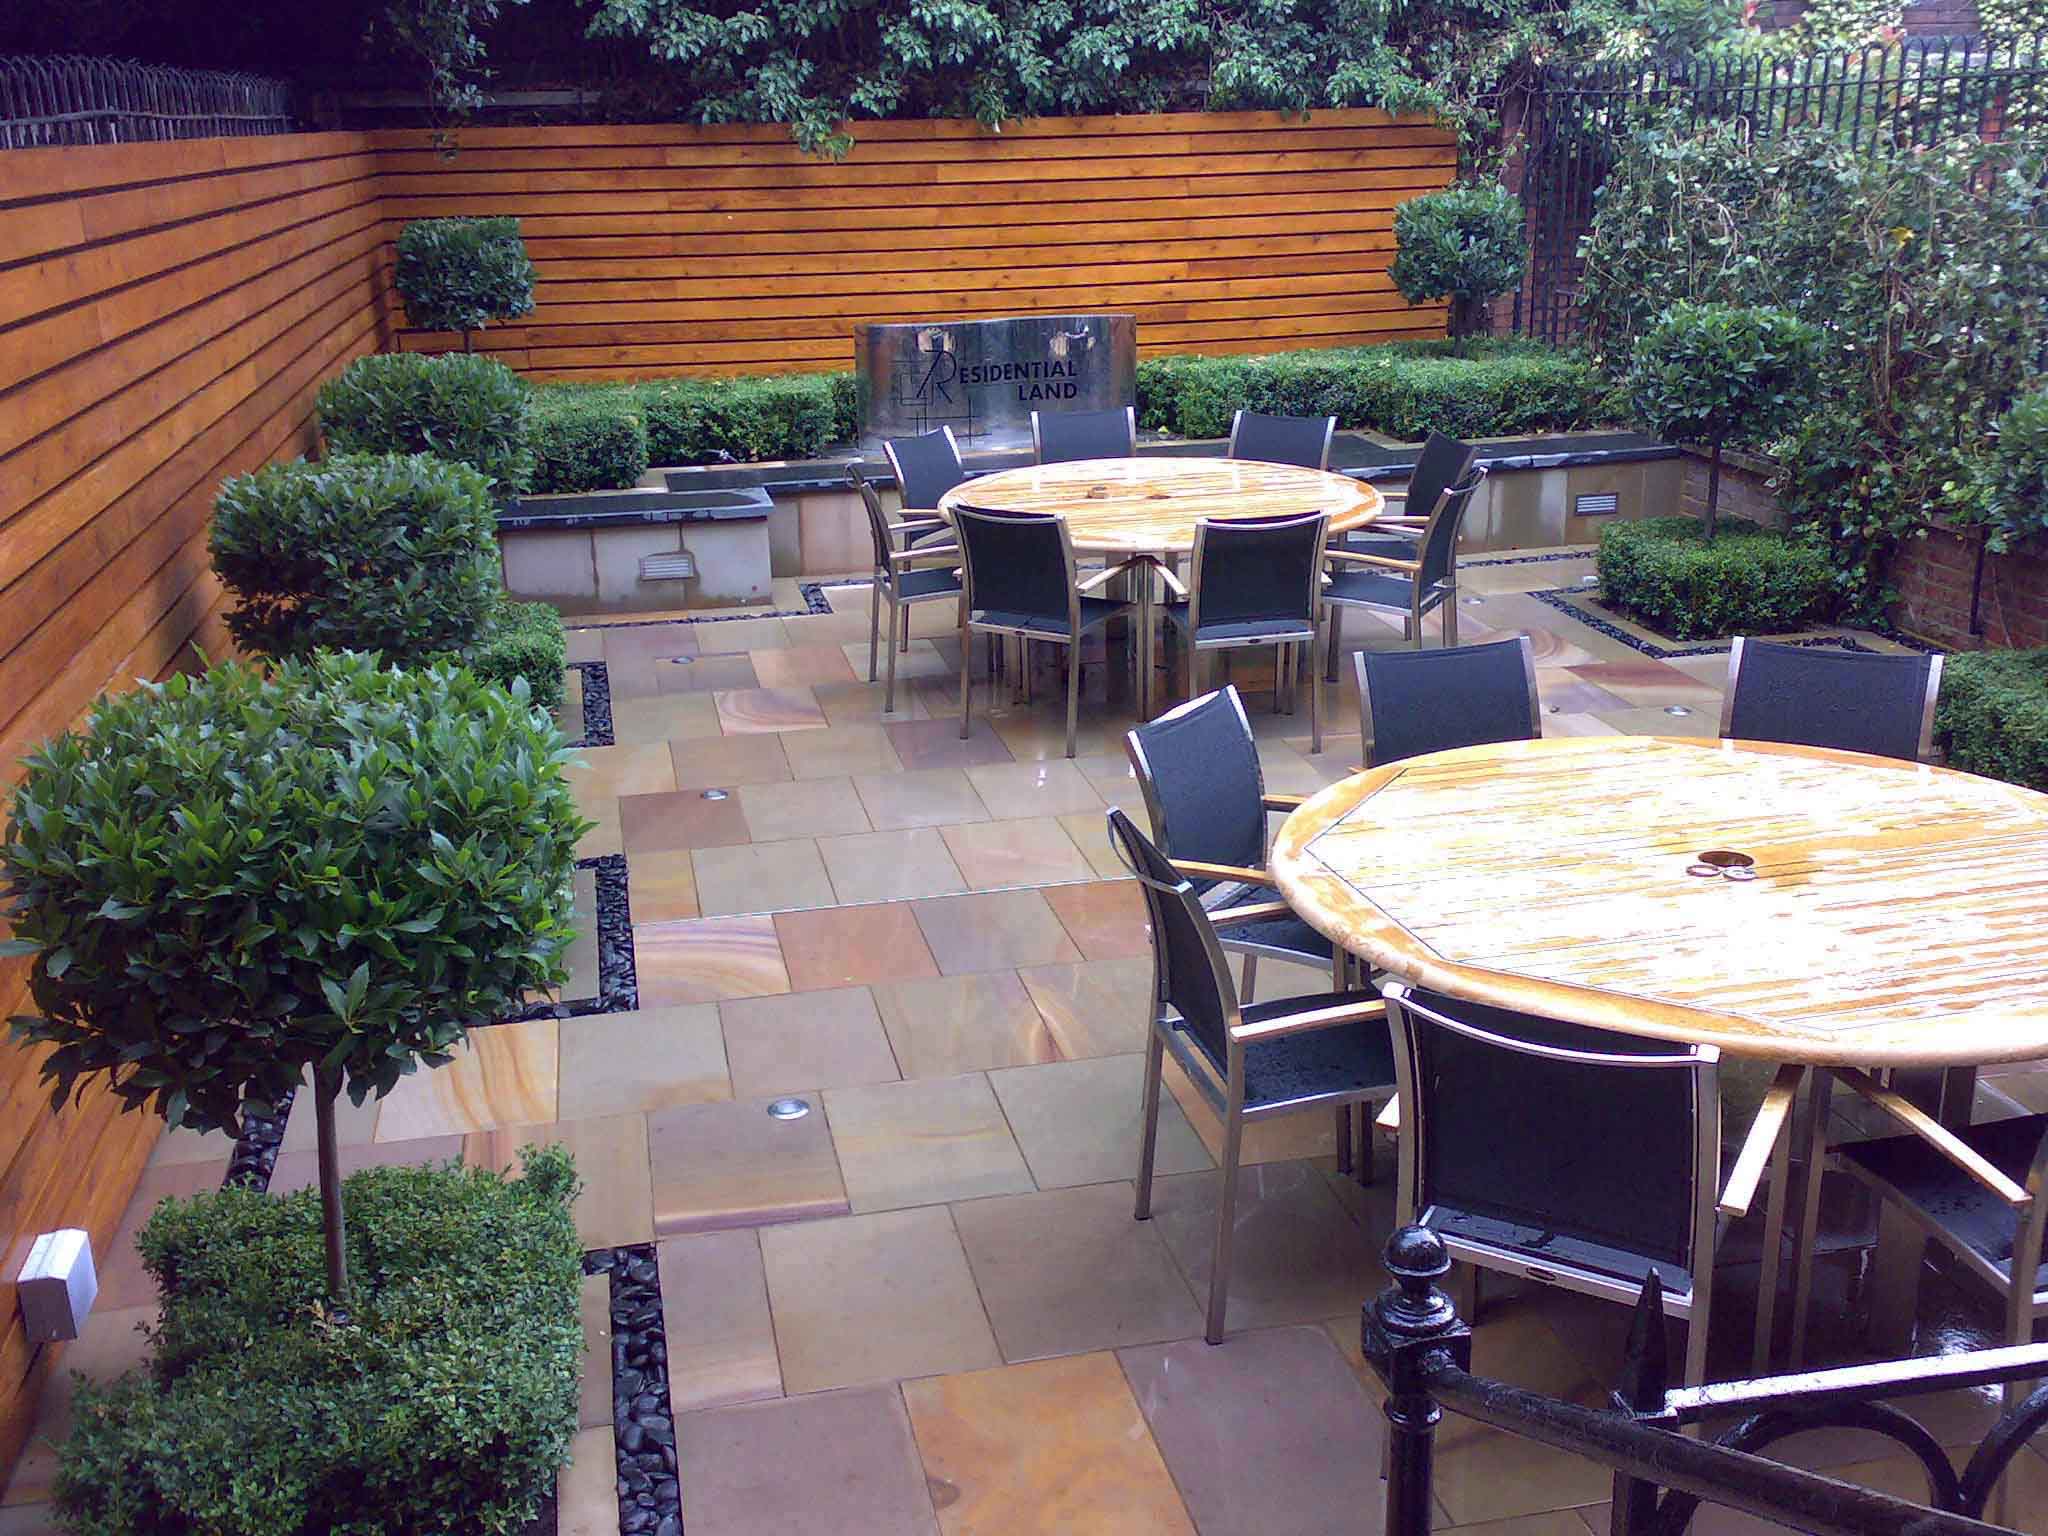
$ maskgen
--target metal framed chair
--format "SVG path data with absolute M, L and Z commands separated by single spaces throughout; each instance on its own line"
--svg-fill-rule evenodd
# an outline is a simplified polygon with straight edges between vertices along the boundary
M 1297 681 L 1296 658 L 1306 657 L 1309 671 L 1312 751 L 1321 752 L 1321 685 L 1315 654 L 1321 631 L 1327 516 L 1202 521 L 1196 525 L 1188 584 L 1163 567 L 1159 576 L 1176 598 L 1160 608 L 1164 622 L 1186 642 L 1187 690 L 1191 699 L 1198 690 L 1201 653 L 1255 646 L 1275 646 L 1275 707 L 1291 708 Z
M 1874 1284 L 1901 1289 L 1896 1298 L 1873 1298 L 1873 1322 L 1900 1304 L 1910 1308 L 1926 1240 L 1936 1239 L 1971 1273 L 1988 1285 L 2004 1304 L 2007 1345 L 2031 1343 L 2035 1319 L 2048 1304 L 2048 1254 L 2044 1254 L 2044 1233 L 2048 1233 L 2048 1115 L 2031 1114 L 1952 1129 L 1865 1073 L 1839 1069 L 1831 1075 L 1906 1127 L 1906 1133 L 1836 1146 L 1830 1162 L 1868 1187 L 1880 1202 L 1878 1261 L 1873 1265 Z M 2016 1405 L 2030 1383 L 2007 1384 L 2007 1405 Z
M 870 682 L 875 680 L 880 634 L 880 609 L 886 604 L 890 615 L 884 714 L 893 714 L 898 649 L 909 640 L 907 608 L 920 603 L 945 600 L 959 601 L 963 590 L 957 567 L 960 554 L 959 545 L 927 543 L 898 547 L 898 537 L 911 541 L 925 525 L 909 521 L 891 523 L 884 512 L 877 490 L 852 466 L 848 477 L 862 499 L 872 537 L 874 566 L 870 605 Z M 935 560 L 942 564 L 919 564 Z
M 1127 571 L 1129 563 L 1112 565 L 1082 581 L 1078 577 L 1070 533 L 1065 520 L 1055 515 L 1003 512 L 956 505 L 952 513 L 965 569 L 961 614 L 961 738 L 969 735 L 971 710 L 971 641 L 974 633 L 1019 637 L 1027 648 L 1034 640 L 1066 647 L 1068 666 L 1065 756 L 1076 756 L 1081 641 L 1085 634 L 1132 610 L 1131 603 L 1085 595 Z M 996 668 L 991 655 L 991 701 Z
M 897 481 L 903 510 L 901 521 L 926 525 L 925 531 L 945 530 L 948 526 L 936 510 L 942 494 L 968 479 L 951 426 L 942 426 L 934 431 L 910 438 L 884 439 L 883 450 Z
M 1426 438 L 1404 488 L 1381 493 L 1385 501 L 1402 505 L 1402 515 L 1378 518 L 1366 528 L 1354 531 L 1343 538 L 1343 548 L 1395 558 L 1410 559 L 1429 517 L 1446 490 L 1466 478 L 1477 460 L 1477 447 L 1432 430 Z
M 1223 1121 L 1222 1181 L 1205 1334 L 1212 1345 L 1224 1338 L 1243 1126 L 1250 1121 L 1326 1103 L 1343 1109 L 1388 1100 L 1394 1089 L 1394 1072 L 1384 1004 L 1369 990 L 1305 996 L 1251 1006 L 1240 1003 L 1212 921 L 1190 880 L 1145 837 L 1119 808 L 1108 811 L 1110 841 L 1143 890 L 1150 920 L 1155 972 L 1144 1084 L 1144 1127 L 1136 1186 L 1135 1218 L 1149 1219 L 1164 1054 L 1169 1052 Z
M 1335 568 L 1322 591 L 1322 601 L 1330 609 L 1328 677 L 1334 680 L 1341 643 L 1342 613 L 1351 607 L 1400 613 L 1404 621 L 1404 637 L 1420 648 L 1423 643 L 1423 618 L 1440 608 L 1443 646 L 1457 645 L 1456 603 L 1457 599 L 1456 542 L 1465 511 L 1488 471 L 1476 465 L 1463 480 L 1445 492 L 1425 525 L 1414 558 L 1399 559 L 1338 548 L 1328 549 L 1327 558 Z
M 1354 655 L 1364 768 L 1439 751 L 1502 741 L 1539 738 L 1543 732 L 1530 637 L 1519 635 L 1511 639 L 1479 645 L 1421 651 L 1359 652 Z
M 1722 1187 L 1718 1051 L 1590 1028 L 1455 999 L 1392 980 L 1384 985 L 1399 1087 L 1397 1221 L 1431 1227 L 1456 1259 L 1598 1297 L 1634 1303 L 1655 1272 L 1665 1312 L 1688 1321 L 1685 1381 L 1703 1382 L 1714 1257 L 1723 1219 L 1746 1214 L 1789 1113 L 1798 1077 L 1789 1067 L 1773 1082 Z
M 1135 456 L 1136 446 L 1135 406 L 1104 410 L 1053 412 L 1032 411 L 1032 438 L 1036 462 L 1042 465 L 1093 459 Z
M 1852 652 L 1830 647 L 1795 646 L 1736 637 L 1732 644 L 1720 728 L 1722 738 L 1829 747 L 1912 761 L 1927 761 L 1931 758 L 1933 723 L 1943 658 L 1939 655 L 1886 655 Z
M 1261 956 L 1334 968 L 1334 950 L 1329 940 L 1291 912 L 1252 920 L 1239 919 L 1234 908 L 1271 905 L 1275 881 L 1268 871 L 1268 812 L 1297 809 L 1304 797 L 1266 794 L 1254 736 L 1237 689 L 1228 686 L 1183 704 L 1126 733 L 1125 748 L 1147 810 L 1152 839 L 1193 887 L 1215 923 L 1222 948 L 1244 956 L 1242 997 L 1249 1002 L 1255 993 L 1257 963 Z
M 1336 417 L 1332 416 L 1316 418 L 1268 415 L 1239 409 L 1234 413 L 1226 453 L 1231 458 L 1327 470 Z

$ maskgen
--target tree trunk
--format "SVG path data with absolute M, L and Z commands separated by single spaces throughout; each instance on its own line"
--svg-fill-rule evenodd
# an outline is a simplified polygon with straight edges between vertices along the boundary
M 343 1079 L 339 1068 L 315 1067 L 316 1120 L 318 1164 L 330 1304 L 338 1308 L 346 1304 L 348 1289 L 344 1217 L 336 1131 L 336 1103 Z
M 466 328 L 462 333 L 464 345 L 463 349 L 465 355 L 471 354 L 472 348 L 472 332 Z
M 1704 519 L 1705 535 L 1708 542 L 1713 542 L 1717 531 L 1717 504 L 1721 473 L 1722 443 L 1717 437 L 1711 445 L 1706 508 Z

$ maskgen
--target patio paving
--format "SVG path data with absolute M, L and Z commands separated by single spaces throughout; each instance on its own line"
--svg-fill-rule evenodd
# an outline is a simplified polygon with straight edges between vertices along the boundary
M 1358 1360 L 1358 1308 L 1384 1281 L 1377 1255 L 1391 1223 L 1387 1147 L 1370 1188 L 1335 1173 L 1327 1111 L 1260 1125 L 1248 1136 L 1228 1342 L 1200 1341 L 1216 1192 L 1216 1120 L 1176 1073 L 1162 1119 L 1155 1221 L 1130 1221 L 1148 964 L 1142 907 L 1100 835 L 1106 805 L 1138 806 L 1119 741 L 1131 723 L 1116 666 L 1088 668 L 1080 758 L 1064 760 L 1060 692 L 1041 677 L 1033 705 L 1000 706 L 957 739 L 957 643 L 937 606 L 916 609 L 894 716 L 865 677 L 866 589 L 826 587 L 831 612 L 578 629 L 571 655 L 607 662 L 618 744 L 585 750 L 573 782 L 594 829 L 580 852 L 627 858 L 640 1010 L 479 1030 L 456 1062 L 343 1121 L 350 1165 L 452 1156 L 504 1166 L 530 1141 L 569 1141 L 588 1185 L 577 1217 L 590 1246 L 652 1242 L 660 1262 L 684 1524 L 689 1532 L 1186 1532 L 1230 1536 L 1377 1530 L 1379 1391 Z M 1462 639 L 1531 634 L 1547 733 L 1714 733 L 1720 658 L 1655 659 L 1527 594 L 1576 585 L 1590 558 L 1467 564 Z M 1607 1477 L 1575 1459 L 1453 1419 L 1438 1444 L 1439 1526 L 1489 1536 L 1586 1536 L 1605 1527 Z M 1626 1310 L 1496 1281 L 1478 1329 L 1477 1370 L 1597 1404 L 1616 1375 Z M 95 1375 L 127 1363 L 149 1296 L 131 1238 L 153 1199 L 218 1183 L 225 1146 L 177 1134 L 164 1139 L 102 1274 L 101 1305 L 68 1362 Z M 1348 678 L 1326 694 L 1326 751 L 1309 753 L 1308 713 L 1274 714 L 1269 669 L 1236 660 L 1271 791 L 1310 792 L 1358 763 L 1356 704 Z M 588 1373 L 577 1465 L 561 1480 L 562 1532 L 617 1530 L 604 1287 L 587 1287 Z M 0 1536 L 46 1531 L 47 1445 L 31 1450 L 0 1503 Z M 1721 1375 L 1747 1374 L 1748 1298 L 1739 1272 L 1723 1283 L 1714 1354 Z M 1896 1486 L 1901 1464 L 1872 1439 L 1841 1433 L 1812 1453 L 1821 1464 Z M 2000 1069 L 1979 1090 L 1994 1111 L 2048 1103 L 2048 1072 Z M 2048 1461 L 2023 1457 L 2010 1519 L 2048 1532 Z M 1990 1305 L 1934 1286 L 1950 1346 L 1996 1328 Z M 1938 1408 L 1945 1438 L 1970 1444 L 1993 1415 L 1988 1397 L 1957 1393 Z M 275 1188 L 311 1177 L 305 1115 L 295 1115 Z M 1323 989 L 1322 973 L 1268 962 L 1259 996 Z M 1349 645 L 1399 646 L 1398 628 L 1350 616 Z M 51 1385 L 39 1429 L 61 1436 L 69 1388 Z M 813 1106 L 800 1120 L 771 1119 L 767 1100 L 794 1093 Z M 1836 1323 L 1819 1353 L 1844 1359 L 1853 1346 Z M 1700 1525 L 1718 1536 L 1751 1526 L 1715 1515 Z

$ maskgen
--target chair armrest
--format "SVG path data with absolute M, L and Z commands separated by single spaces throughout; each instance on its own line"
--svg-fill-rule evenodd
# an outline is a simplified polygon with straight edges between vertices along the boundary
M 1268 871 L 1242 866 L 1187 860 L 1169 860 L 1177 872 L 1193 878 L 1226 880 L 1277 888 L 1276 879 Z
M 1399 1132 L 1401 1121 L 1400 1101 L 1397 1095 L 1385 1103 L 1375 1121 L 1379 1128 L 1391 1134 Z
M 916 561 L 941 557 L 956 557 L 961 553 L 958 544 L 927 545 L 911 550 L 892 553 L 889 558 L 891 566 L 905 567 Z
M 1347 550 L 1335 549 L 1325 549 L 1326 558 L 1333 561 L 1371 566 L 1410 575 L 1419 574 L 1420 561 L 1404 561 Z
M 1265 808 L 1270 811 L 1291 811 L 1305 804 L 1308 797 L 1300 795 L 1284 795 L 1268 794 L 1263 797 Z
M 1256 1023 L 1244 1023 L 1231 1027 L 1230 1036 L 1234 1042 L 1247 1044 L 1298 1033 L 1384 1018 L 1386 1011 L 1384 1001 L 1375 1000 L 1369 1003 L 1313 1008 Z
M 1138 562 L 1127 560 L 1117 564 L 1108 566 L 1100 572 L 1079 582 L 1077 586 L 1078 591 L 1085 593 L 1104 584 L 1114 577 L 1127 573 Z
M 1179 599 L 1186 600 L 1189 595 L 1189 588 L 1174 573 L 1162 563 L 1156 567 L 1162 580 L 1170 592 Z
M 1420 531 L 1426 528 L 1428 519 L 1419 517 L 1398 516 L 1378 518 L 1356 530 L 1368 534 L 1376 530 L 1385 529 L 1392 529 L 1396 531 Z
M 1774 1148 L 1780 1144 L 1804 1069 L 1790 1063 L 1781 1066 L 1770 1084 L 1735 1159 L 1716 1207 L 1720 1214 L 1731 1217 L 1747 1215 Z
M 909 532 L 928 532 L 935 528 L 946 524 L 949 520 L 935 512 L 922 517 L 908 516 L 901 520 L 887 525 L 887 531 L 894 535 Z
M 1858 1069 L 1837 1068 L 1829 1070 L 1843 1083 L 1871 1103 L 1893 1115 L 1985 1189 L 2012 1207 L 2023 1210 L 2032 1204 L 2032 1197 L 1932 1116 L 1892 1090 L 1883 1087 Z
M 1222 908 L 1209 914 L 1212 923 L 1225 927 L 1233 927 L 1246 923 L 1260 922 L 1293 915 L 1293 910 L 1285 901 L 1269 901 Z

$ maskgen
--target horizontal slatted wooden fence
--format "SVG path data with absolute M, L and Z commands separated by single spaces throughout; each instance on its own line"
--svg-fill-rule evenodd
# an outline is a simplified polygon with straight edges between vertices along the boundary
M 19 779 L 21 754 L 78 718 L 102 689 L 165 674 L 195 642 L 216 656 L 230 650 L 206 548 L 207 520 L 222 477 L 310 447 L 313 390 L 354 356 L 380 346 L 388 254 L 378 201 L 377 158 L 363 135 L 335 134 L 0 151 L 0 791 Z M 104 1255 L 159 1129 L 153 1116 L 119 1115 L 113 1098 L 97 1088 L 54 1118 L 35 1074 L 41 1056 L 0 1040 L 0 1480 L 27 1427 L 35 1389 L 57 1352 L 27 1346 L 10 1283 L 37 1232 L 82 1225 Z M 26 967 L 0 960 L 0 1017 L 24 1010 Z
M 1136 314 L 1141 352 L 1238 352 L 1352 344 L 1442 333 L 1442 307 L 1407 305 L 1389 281 L 1394 207 L 1455 177 L 1455 137 L 1430 123 L 1352 109 L 1296 118 L 1268 112 L 1038 119 L 991 132 L 972 122 L 944 120 L 857 124 L 853 154 L 837 163 L 804 156 L 777 127 L 602 126 L 464 131 L 458 156 L 443 159 L 420 132 L 377 133 L 388 233 L 421 216 L 516 214 L 540 275 L 534 314 L 479 334 L 474 344 L 533 376 L 571 379 L 849 368 L 859 321 L 1113 311 Z M 406 347 L 438 350 L 458 343 L 446 334 L 406 333 Z

